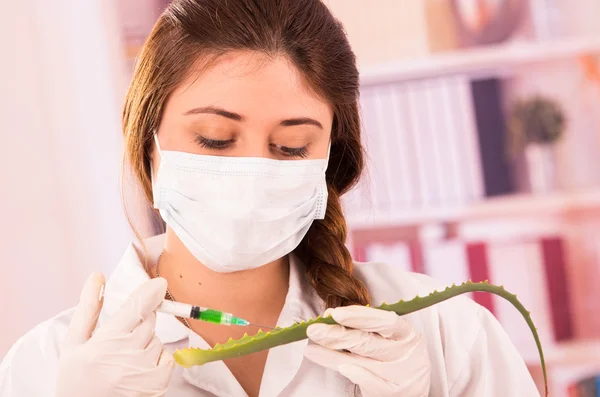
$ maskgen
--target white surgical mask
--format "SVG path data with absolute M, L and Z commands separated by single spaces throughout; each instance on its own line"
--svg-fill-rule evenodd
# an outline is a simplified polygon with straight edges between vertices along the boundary
M 161 151 L 156 134 L 154 136 L 160 157 L 160 163 L 157 175 L 153 175 L 154 208 L 158 208 L 163 219 L 192 254 L 204 265 L 216 272 L 231 272 L 257 268 L 289 254 L 300 244 L 314 219 L 324 219 L 328 197 L 325 175 L 328 159 L 308 160 L 278 160 L 262 158 L 209 156 L 172 151 Z

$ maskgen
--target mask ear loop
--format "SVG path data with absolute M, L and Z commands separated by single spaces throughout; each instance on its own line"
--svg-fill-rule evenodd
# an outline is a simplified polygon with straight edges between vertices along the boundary
M 328 146 L 328 150 L 323 172 L 325 172 L 327 169 L 329 164 L 331 148 L 331 141 L 330 139 Z
M 155 183 L 156 181 L 154 173 L 154 165 L 151 161 L 150 167 L 151 177 L 151 183 L 154 199 L 154 203 L 153 204 L 154 208 L 157 208 L 156 203 L 156 196 L 155 194 L 156 190 Z M 162 162 L 163 158 L 162 150 L 161 150 L 157 134 L 155 131 L 153 134 L 153 139 L 155 143 L 157 151 L 160 157 L 161 158 L 157 161 L 159 162 L 158 167 L 160 167 L 160 163 Z
M 157 151 L 160 157 L 159 161 L 159 165 L 160 167 L 160 162 L 162 162 L 163 156 L 162 150 L 161 150 L 156 131 L 153 134 L 153 140 L 154 140 Z M 154 164 L 151 164 L 150 170 L 151 172 L 151 178 L 153 182 L 154 180 Z
M 157 150 L 162 160 L 162 150 L 161 150 L 157 134 L 158 133 L 154 132 L 153 137 L 154 140 L 156 145 Z
M 326 180 L 326 172 L 329 164 L 331 149 L 331 145 L 332 141 L 330 140 L 329 142 L 327 156 L 322 172 L 322 177 L 323 177 L 318 199 L 320 203 L 316 214 L 315 219 L 324 219 L 325 214 L 327 206 L 328 186 Z

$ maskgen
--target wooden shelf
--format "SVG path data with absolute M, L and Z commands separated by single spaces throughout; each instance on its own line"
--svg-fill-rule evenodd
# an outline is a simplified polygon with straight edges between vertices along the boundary
M 419 59 L 404 60 L 361 71 L 361 85 L 370 85 L 428 78 L 454 74 L 480 75 L 501 74 L 511 69 L 536 63 L 569 58 L 590 54 L 600 54 L 600 36 L 592 37 L 568 38 L 544 42 L 526 42 L 522 41 L 499 45 L 480 47 L 444 53 L 440 53 Z
M 545 359 L 548 365 L 557 364 L 585 364 L 590 363 L 600 365 L 600 340 L 572 340 L 574 341 L 562 342 L 555 345 L 543 346 Z M 539 355 L 536 348 L 521 354 L 528 365 L 535 365 L 540 363 Z
M 452 222 L 459 222 L 516 217 L 539 216 L 595 208 L 600 209 L 600 189 L 559 192 L 553 194 L 541 195 L 521 194 L 489 199 L 462 206 L 441 206 L 426 208 L 413 208 L 399 209 L 395 211 L 366 211 L 362 212 L 352 211 L 346 214 L 349 227 L 353 229 L 419 225 Z

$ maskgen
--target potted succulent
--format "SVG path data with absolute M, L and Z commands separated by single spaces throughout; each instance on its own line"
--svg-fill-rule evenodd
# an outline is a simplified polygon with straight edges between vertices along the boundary
M 563 111 L 557 102 L 539 95 L 525 100 L 519 100 L 514 105 L 508 123 L 510 137 L 511 151 L 513 155 L 524 152 L 527 165 L 530 185 L 533 193 L 544 193 L 556 189 L 555 161 L 554 144 L 560 140 L 564 133 L 566 122 Z

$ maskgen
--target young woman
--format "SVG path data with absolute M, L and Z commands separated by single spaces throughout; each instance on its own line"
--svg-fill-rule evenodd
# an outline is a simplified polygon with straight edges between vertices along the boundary
M 341 26 L 320 0 L 175 0 L 161 16 L 142 51 L 125 104 L 123 122 L 128 160 L 145 192 L 166 223 L 166 233 L 132 245 L 104 288 L 104 276 L 93 274 L 84 287 L 79 306 L 37 326 L 15 344 L 0 368 L 1 397 L 216 396 L 278 396 L 480 397 L 535 396 L 539 395 L 519 355 L 492 314 L 465 298 L 457 298 L 405 317 L 365 306 L 425 295 L 442 285 L 423 275 L 403 272 L 391 264 L 353 262 L 345 246 L 346 226 L 339 198 L 358 181 L 363 165 L 358 104 L 359 82 L 355 59 Z M 185 369 L 173 364 L 172 351 L 188 347 L 207 347 L 258 329 L 222 326 L 154 313 L 165 298 L 223 310 L 265 326 L 284 326 L 328 312 L 340 325 L 312 325 L 306 340 L 246 356 Z

